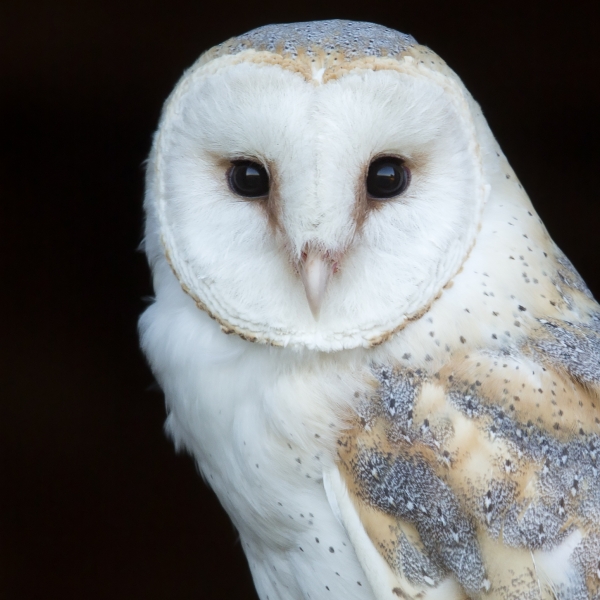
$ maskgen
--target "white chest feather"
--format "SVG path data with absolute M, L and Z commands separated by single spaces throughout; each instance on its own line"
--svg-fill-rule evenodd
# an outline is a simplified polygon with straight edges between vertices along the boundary
M 333 465 L 339 418 L 350 390 L 362 388 L 344 362 L 323 377 L 328 369 L 293 353 L 286 358 L 286 350 L 254 345 L 224 334 L 182 291 L 170 272 L 165 274 L 173 280 L 173 297 L 178 303 L 156 303 L 145 313 L 142 322 L 144 346 L 166 395 L 169 413 L 166 426 L 177 446 L 185 448 L 193 454 L 205 479 L 214 490 L 238 529 L 261 598 L 301 599 L 321 597 L 321 593 L 331 591 L 334 598 L 373 599 L 370 587 L 343 527 L 332 513 L 323 486 L 323 472 Z

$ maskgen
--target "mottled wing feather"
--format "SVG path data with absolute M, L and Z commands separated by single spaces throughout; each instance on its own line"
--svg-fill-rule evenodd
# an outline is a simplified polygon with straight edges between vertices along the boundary
M 377 600 L 395 600 L 399 598 L 425 600 L 464 600 L 468 597 L 453 578 L 447 577 L 434 588 L 424 581 L 411 578 L 394 568 L 394 561 L 390 559 L 385 540 L 393 542 L 392 537 L 399 527 L 394 516 L 383 515 L 376 509 L 365 504 L 357 503 L 342 478 L 339 470 L 336 468 L 324 473 L 324 482 L 332 509 L 344 526 L 346 530 Z M 418 536 L 412 536 L 410 549 L 403 545 L 400 549 L 414 552 L 413 546 L 419 546 Z M 407 524 L 404 528 L 411 529 Z
M 373 366 L 372 394 L 361 399 L 357 413 L 338 442 L 338 466 L 350 500 L 370 540 L 396 578 L 394 595 L 404 598 L 433 598 L 438 588 L 453 580 L 465 594 L 444 597 L 504 600 L 542 599 L 579 600 L 600 598 L 600 481 L 596 456 L 600 448 L 600 316 L 583 283 L 569 263 L 559 263 L 557 288 L 566 303 L 578 303 L 585 318 L 577 322 L 541 317 L 518 347 L 502 352 L 482 348 L 454 354 L 435 371 L 398 364 Z

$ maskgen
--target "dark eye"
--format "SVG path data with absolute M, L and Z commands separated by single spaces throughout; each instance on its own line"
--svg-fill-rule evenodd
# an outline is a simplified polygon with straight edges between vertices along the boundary
M 368 194 L 372 199 L 381 200 L 391 198 L 397 196 L 406 190 L 410 181 L 410 172 L 401 159 L 394 157 L 382 157 L 373 161 L 369 167 L 366 185 Z
M 250 161 L 234 161 L 228 172 L 228 178 L 231 189 L 237 194 L 244 197 L 253 198 L 263 197 L 267 195 L 269 191 L 269 177 L 264 167 L 257 163 Z

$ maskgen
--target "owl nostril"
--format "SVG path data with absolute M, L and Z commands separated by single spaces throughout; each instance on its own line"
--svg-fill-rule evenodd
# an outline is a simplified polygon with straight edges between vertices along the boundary
M 329 252 L 323 252 L 321 254 L 323 261 L 328 262 L 330 265 L 332 274 L 336 274 L 340 268 L 339 258 L 336 256 L 334 259 Z M 309 252 L 312 256 L 314 250 L 310 249 L 305 249 L 301 251 L 300 258 L 300 264 L 305 264 L 309 257 Z M 306 245 L 305 248 L 309 248 Z

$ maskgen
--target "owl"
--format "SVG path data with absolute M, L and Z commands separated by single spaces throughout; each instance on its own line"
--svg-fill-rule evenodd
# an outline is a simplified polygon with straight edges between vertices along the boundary
M 190 452 L 238 530 L 261 600 L 465 600 L 600 600 L 600 308 L 570 262 L 552 241 L 469 92 L 442 59 L 407 35 L 374 24 L 335 20 L 262 27 L 210 49 L 184 75 L 165 104 L 147 166 L 145 249 L 153 272 L 155 299 L 140 319 L 141 344 L 167 400 L 167 430 L 177 447 Z

